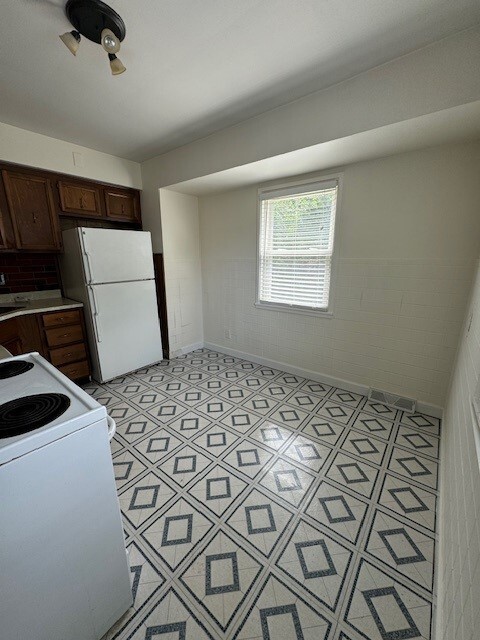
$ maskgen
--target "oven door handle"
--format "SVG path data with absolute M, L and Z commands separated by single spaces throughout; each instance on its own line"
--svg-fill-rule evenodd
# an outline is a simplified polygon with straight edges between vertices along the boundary
M 109 440 L 111 441 L 116 431 L 116 424 L 113 418 L 112 418 L 108 415 L 107 415 L 108 435 Z

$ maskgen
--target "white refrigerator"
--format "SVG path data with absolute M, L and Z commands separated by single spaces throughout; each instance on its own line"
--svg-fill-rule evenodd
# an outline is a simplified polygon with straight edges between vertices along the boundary
M 151 236 L 149 232 L 104 229 L 98 228 L 75 228 L 63 232 L 64 253 L 60 258 L 60 266 L 64 290 L 67 297 L 83 302 L 91 355 L 94 380 L 105 382 L 116 377 L 162 360 L 162 348 L 155 286 Z

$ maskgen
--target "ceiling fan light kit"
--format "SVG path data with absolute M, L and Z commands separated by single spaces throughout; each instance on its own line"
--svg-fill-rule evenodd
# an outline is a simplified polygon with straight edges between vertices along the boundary
M 71 52 L 74 56 L 77 53 L 81 39 L 80 35 L 77 31 L 73 30 L 71 32 L 67 32 L 59 37 Z
M 119 75 L 127 69 L 116 55 L 120 49 L 120 44 L 126 36 L 125 24 L 122 18 L 110 7 L 100 0 L 68 0 L 65 10 L 67 16 L 74 29 L 61 35 L 61 39 L 73 55 L 77 54 L 82 36 L 93 42 L 100 44 L 108 56 L 112 75 Z

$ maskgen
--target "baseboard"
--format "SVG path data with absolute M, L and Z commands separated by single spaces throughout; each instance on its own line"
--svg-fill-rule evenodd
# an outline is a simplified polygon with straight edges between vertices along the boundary
M 319 382 L 364 395 L 368 394 L 369 388 L 368 386 L 314 371 L 290 365 L 286 363 L 258 356 L 254 354 L 244 352 L 234 349 L 208 342 L 200 346 L 229 355 L 261 364 Z M 444 410 L 439 406 L 423 402 L 417 402 L 417 411 L 433 417 L 441 418 Z M 198 345 L 194 348 L 201 348 Z
M 198 342 L 183 347 L 174 351 L 170 351 L 169 355 L 170 359 L 181 356 L 196 350 L 204 347 L 204 343 L 202 342 Z

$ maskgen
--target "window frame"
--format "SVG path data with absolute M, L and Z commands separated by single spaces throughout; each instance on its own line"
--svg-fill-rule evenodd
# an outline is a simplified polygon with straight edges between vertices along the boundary
M 331 319 L 334 315 L 334 298 L 333 293 L 334 289 L 338 252 L 336 228 L 339 217 L 343 182 L 343 172 L 325 175 L 315 176 L 305 179 L 273 184 L 266 186 L 258 187 L 257 192 L 256 266 L 255 301 L 254 306 L 257 308 L 306 315 L 311 315 Z M 329 296 L 329 304 L 327 309 L 318 309 L 301 305 L 291 305 L 284 303 L 269 302 L 260 299 L 260 275 L 261 253 L 261 237 L 262 195 L 271 191 L 305 186 L 315 183 L 328 182 L 337 181 L 337 194 L 333 235 Z

